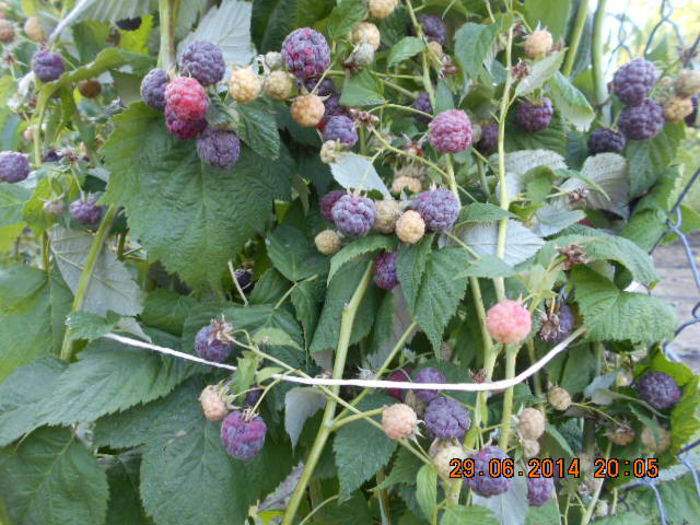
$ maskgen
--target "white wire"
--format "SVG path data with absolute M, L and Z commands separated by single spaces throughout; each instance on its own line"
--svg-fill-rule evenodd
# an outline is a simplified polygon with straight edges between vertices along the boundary
M 486 383 L 416 383 L 395 381 L 377 380 L 317 378 L 309 378 L 280 374 L 276 374 L 271 377 L 284 381 L 308 385 L 339 386 L 352 386 L 366 388 L 388 388 L 406 390 L 436 390 L 459 391 L 493 391 L 512 387 L 522 382 L 533 375 L 551 361 L 555 356 L 563 351 L 584 332 L 582 326 L 560 343 L 552 348 L 547 354 L 528 368 L 513 378 Z M 190 354 L 111 333 L 105 336 L 126 345 L 150 350 L 182 359 L 218 368 L 234 371 L 238 368 L 230 365 L 208 361 Z

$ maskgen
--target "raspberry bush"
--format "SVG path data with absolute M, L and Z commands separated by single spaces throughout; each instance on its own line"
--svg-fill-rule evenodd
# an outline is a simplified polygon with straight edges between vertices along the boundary
M 694 523 L 699 512 L 693 474 L 687 470 L 700 427 L 697 374 L 668 356 L 679 321 L 670 305 L 648 293 L 661 279 L 649 254 L 681 216 L 683 234 L 698 229 L 697 214 L 689 204 L 676 205 L 697 167 L 697 100 L 700 84 L 691 36 L 662 25 L 619 34 L 604 2 L 535 0 L 494 2 L 425 0 L 213 1 L 81 2 L 11 0 L 0 4 L 0 335 L 0 524 L 330 524 L 584 523 Z M 661 469 L 652 491 L 631 472 L 595 478 L 595 458 L 641 461 Z M 526 480 L 529 460 L 581 458 L 578 467 Z M 475 461 L 477 475 L 455 479 L 455 459 Z

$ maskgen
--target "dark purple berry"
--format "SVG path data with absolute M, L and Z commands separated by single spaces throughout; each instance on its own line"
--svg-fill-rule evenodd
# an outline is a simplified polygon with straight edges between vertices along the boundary
M 484 497 L 490 497 L 499 495 L 508 491 L 512 484 L 512 478 L 504 476 L 492 477 L 489 470 L 490 462 L 494 460 L 501 462 L 509 457 L 503 450 L 496 446 L 487 446 L 479 452 L 473 455 L 475 476 L 469 478 L 465 478 L 465 484 L 474 491 L 477 495 Z M 478 474 L 483 472 L 483 476 Z
M 565 304 L 561 304 L 558 312 L 554 315 L 549 315 L 543 323 L 539 333 L 540 337 L 545 341 L 551 343 L 560 343 L 572 333 L 575 325 L 575 317 L 570 307 Z
M 609 128 L 600 128 L 592 133 L 589 137 L 588 142 L 588 148 L 591 155 L 608 152 L 617 153 L 621 153 L 624 149 L 626 145 L 626 139 L 624 135 Z
M 412 107 L 415 109 L 431 115 L 433 114 L 433 108 L 429 96 L 427 92 L 421 92 L 414 103 Z M 416 119 L 422 122 L 429 123 L 432 117 L 416 113 L 414 115 Z
M 332 209 L 336 202 L 342 197 L 348 193 L 344 190 L 333 190 L 322 197 L 319 204 L 321 212 L 324 218 L 329 221 L 333 221 Z
M 410 376 L 413 371 L 409 368 L 404 368 L 393 371 L 386 379 L 389 381 L 400 382 L 410 382 Z M 397 388 L 388 388 L 386 390 L 387 394 L 393 397 L 399 401 L 403 401 L 405 396 L 406 390 L 401 389 Z
M 324 116 L 325 118 L 336 116 L 346 116 L 350 114 L 347 107 L 340 104 L 340 95 L 330 95 L 324 102 L 324 109 L 325 107 Z
M 213 320 L 209 325 L 205 326 L 198 331 L 195 338 L 195 350 L 199 357 L 208 361 L 216 362 L 220 363 L 226 361 L 230 356 L 234 348 L 234 343 L 224 338 L 226 332 L 231 328 L 228 324 L 220 320 Z
M 251 408 L 255 406 L 262 396 L 263 392 L 263 388 L 257 388 L 250 391 L 247 395 L 245 401 L 246 406 Z
M 439 16 L 432 14 L 426 14 L 418 17 L 418 22 L 422 25 L 424 34 L 427 40 L 436 42 L 443 46 L 445 45 L 447 38 L 447 29 L 445 23 Z
M 62 155 L 57 152 L 58 151 L 53 150 L 49 150 L 44 156 L 42 160 L 43 160 L 44 163 L 53 163 L 58 162 L 62 159 Z
M 167 128 L 171 134 L 183 140 L 192 139 L 204 131 L 207 127 L 207 122 L 205 119 L 193 120 L 180 120 L 173 112 L 166 108 L 165 115 Z
M 282 45 L 282 55 L 287 69 L 296 77 L 302 79 L 322 75 L 330 65 L 330 49 L 324 36 L 313 29 L 306 27 L 295 30 L 286 37 Z
M 127 31 L 133 31 L 137 30 L 141 27 L 142 21 L 142 17 L 136 17 L 132 18 L 127 18 L 119 20 L 116 23 L 117 27 L 122 30 Z
M 204 86 L 215 84 L 222 80 L 225 72 L 226 67 L 224 57 L 220 48 L 216 45 L 208 41 L 202 40 L 198 40 L 189 44 L 184 51 L 180 60 L 180 68 L 183 73 L 191 76 L 198 80 Z
M 87 198 L 85 199 L 79 199 L 71 203 L 69 208 L 71 216 L 78 223 L 89 226 L 97 225 L 101 220 L 103 213 L 103 207 L 96 205 L 96 198 Z
M 462 440 L 469 429 L 471 422 L 468 410 L 460 403 L 454 399 L 443 397 L 438 397 L 429 403 L 425 410 L 423 418 L 427 428 L 435 437 L 446 440 L 455 439 Z
M 476 145 L 477 150 L 484 155 L 489 155 L 496 152 L 498 148 L 499 128 L 498 124 L 494 123 L 490 123 L 482 126 L 482 132 L 480 140 Z
M 542 477 L 532 478 L 528 477 L 527 481 L 528 487 L 528 501 L 529 505 L 537 507 L 542 506 L 549 502 L 554 496 L 554 479 L 550 477 Z
M 698 112 L 698 102 L 699 96 L 695 94 L 691 99 L 693 107 L 692 113 L 688 115 L 685 119 L 685 123 L 689 126 L 693 127 L 697 127 L 696 123 Z
M 216 168 L 223 169 L 233 169 L 237 162 L 241 151 L 241 141 L 233 131 L 211 128 L 207 128 L 197 139 L 197 152 L 200 159 L 204 162 Z
M 427 367 L 422 369 L 415 374 L 414 381 L 416 383 L 446 383 L 447 379 L 443 373 L 436 369 L 431 367 Z M 416 397 L 425 402 L 428 403 L 432 401 L 440 396 L 440 390 L 429 390 L 414 390 Z
M 332 209 L 332 216 L 334 222 L 342 234 L 353 237 L 361 236 L 369 232 L 376 218 L 376 208 L 372 200 L 366 197 L 360 196 L 352 196 L 347 194 L 342 196 L 337 200 Z
M 267 431 L 267 426 L 261 416 L 251 416 L 241 411 L 233 411 L 223 420 L 221 428 L 221 437 L 224 445 L 228 453 L 235 458 L 242 460 L 248 460 L 253 458 L 258 455 L 263 448 Z
M 386 252 L 377 258 L 374 262 L 374 281 L 377 286 L 386 290 L 391 290 L 399 283 L 397 275 L 397 270 L 396 265 L 398 256 L 398 252 Z
M 454 224 L 459 215 L 460 205 L 459 201 L 452 191 L 443 188 L 431 191 L 422 192 L 416 198 L 414 202 L 413 207 L 420 215 L 424 221 L 428 230 L 433 231 L 445 231 Z
M 662 105 L 654 100 L 650 99 L 645 99 L 642 103 L 636 106 L 625 107 L 620 114 L 618 124 L 620 131 L 630 140 L 647 140 L 653 138 L 661 132 L 665 124 L 665 120 Z
M 57 80 L 65 71 L 65 67 L 63 59 L 59 54 L 46 50 L 41 50 L 35 54 L 32 60 L 32 68 L 37 78 L 38 78 L 43 82 L 49 82 Z
M 248 295 L 253 289 L 255 285 L 253 278 L 253 272 L 249 270 L 245 269 L 236 269 L 234 272 L 235 277 L 241 289 L 245 295 Z
M 359 139 L 355 123 L 350 117 L 340 115 L 342 116 L 333 116 L 328 119 L 323 130 L 323 137 L 325 141 L 336 140 L 344 144 L 351 146 L 355 145 Z
M 543 97 L 539 104 L 534 104 L 527 101 L 521 101 L 516 111 L 516 121 L 519 127 L 524 131 L 528 133 L 535 133 L 548 127 L 554 114 L 554 111 L 551 100 L 547 97 Z
M 654 64 L 642 58 L 638 58 L 624 65 L 617 70 L 613 77 L 612 86 L 614 92 L 623 103 L 628 106 L 636 106 L 642 103 L 651 92 L 656 83 L 657 77 Z
M 152 108 L 160 110 L 164 110 L 166 105 L 165 96 L 165 89 L 169 81 L 169 78 L 165 70 L 160 68 L 154 68 L 144 78 L 141 84 L 141 95 L 145 102 Z
M 339 94 L 336 86 L 332 80 L 328 78 L 325 78 L 319 82 L 319 77 L 309 77 L 301 80 L 300 82 L 306 89 L 310 93 L 315 91 L 315 94 L 319 96 L 324 96 L 337 95 Z
M 650 371 L 643 376 L 639 381 L 637 387 L 642 398 L 653 407 L 660 410 L 665 410 L 674 407 L 681 399 L 682 393 L 675 379 L 667 373 L 655 371 Z
M 0 152 L 0 181 L 11 183 L 16 183 L 26 179 L 28 176 L 31 170 L 29 161 L 27 155 L 21 153 L 10 151 Z

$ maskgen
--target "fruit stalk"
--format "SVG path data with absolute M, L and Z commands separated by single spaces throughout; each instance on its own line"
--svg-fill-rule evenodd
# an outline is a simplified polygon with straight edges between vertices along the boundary
M 332 422 L 338 402 L 331 397 L 327 401 L 320 428 L 306 462 L 304 470 L 287 507 L 283 521 L 283 525 L 292 525 L 293 521 L 312 475 L 319 460 L 326 443 L 332 431 Z M 370 262 L 356 290 L 351 299 L 344 309 L 341 320 L 340 331 L 332 377 L 336 379 L 342 378 L 348 351 L 353 324 L 357 311 L 371 280 L 372 274 L 372 265 Z M 339 386 L 334 386 L 329 389 L 336 397 L 339 392 Z
M 176 26 L 177 10 L 179 6 L 179 0 L 159 0 L 159 9 L 161 30 L 160 49 L 158 59 L 158 65 L 167 71 L 175 64 L 175 44 L 174 31 Z
M 580 3 L 572 32 L 566 59 L 565 63 L 562 69 L 562 74 L 565 76 L 570 76 L 572 72 L 581 39 L 585 26 L 588 14 L 588 0 L 582 0 Z
M 597 8 L 595 13 L 593 25 L 592 46 L 591 53 L 593 82 L 595 87 L 595 101 L 596 105 L 604 116 L 603 107 L 605 101 L 607 97 L 606 92 L 607 92 L 605 80 L 603 74 L 603 27 L 605 19 L 607 0 L 599 0 Z M 604 117 L 603 120 L 608 120 Z
M 506 450 L 509 442 L 512 424 L 512 415 L 513 403 L 514 387 L 510 387 L 504 392 L 503 411 L 500 433 L 499 445 L 501 449 Z M 512 379 L 515 375 L 516 360 L 519 347 L 518 345 L 509 345 L 506 350 L 506 368 L 505 375 L 506 379 Z

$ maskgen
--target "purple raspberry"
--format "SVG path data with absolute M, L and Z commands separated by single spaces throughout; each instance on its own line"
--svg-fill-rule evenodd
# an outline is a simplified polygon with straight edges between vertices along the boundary
M 340 115 L 342 116 L 333 116 L 328 119 L 323 130 L 323 137 L 324 141 L 335 140 L 352 147 L 356 144 L 359 138 L 354 121 L 349 117 Z
M 253 273 L 249 270 L 243 268 L 234 270 L 234 275 L 241 289 L 245 295 L 248 295 L 253 289 L 255 285 L 253 278 Z
M 453 225 L 459 216 L 460 203 L 456 196 L 448 189 L 443 188 L 435 190 L 423 192 L 418 195 L 414 201 L 413 208 L 418 212 L 425 223 L 428 230 L 433 231 L 444 231 Z
M 57 80 L 65 71 L 65 67 L 63 59 L 59 54 L 46 50 L 41 50 L 35 54 L 32 60 L 32 68 L 37 78 L 38 78 L 43 82 L 49 82 Z
M 360 196 L 353 196 L 346 194 L 339 198 L 332 208 L 332 214 L 333 220 L 341 233 L 347 236 L 357 237 L 366 234 L 371 228 L 376 218 L 376 209 L 373 201 L 366 197 Z
M 620 153 L 624 150 L 626 144 L 626 139 L 624 135 L 609 128 L 600 128 L 595 131 L 589 136 L 588 143 L 589 154 L 594 155 L 605 152 Z
M 446 383 L 447 379 L 443 373 L 436 369 L 431 367 L 427 367 L 418 371 L 414 378 L 414 383 Z M 416 397 L 424 402 L 429 403 L 440 396 L 440 390 L 425 390 L 414 390 Z
M 343 116 L 347 116 L 349 113 L 347 108 L 340 103 L 340 95 L 330 95 L 324 102 L 324 117 Z
M 227 360 L 230 356 L 234 348 L 234 343 L 223 338 L 223 334 L 228 327 L 223 321 L 215 320 L 203 327 L 196 333 L 194 346 L 197 354 L 204 360 L 221 363 Z
M 534 104 L 527 101 L 521 101 L 516 111 L 516 121 L 519 127 L 524 131 L 528 133 L 534 133 L 546 129 L 550 124 L 554 111 L 551 100 L 547 97 L 542 97 L 540 104 Z
M 101 220 L 103 212 L 103 207 L 97 205 L 96 202 L 97 198 L 91 197 L 90 198 L 78 199 L 71 203 L 69 208 L 72 218 L 77 222 L 84 225 L 91 226 L 97 225 Z
M 472 129 L 471 122 L 465 111 L 453 109 L 445 111 L 433 118 L 429 125 L 430 135 L 430 141 L 437 152 L 444 153 L 450 153 L 455 154 L 467 150 L 471 144 L 472 140 Z
M 510 457 L 503 450 L 496 446 L 487 446 L 479 452 L 471 456 L 475 463 L 475 475 L 470 478 L 465 478 L 465 484 L 474 491 L 477 495 L 484 497 L 490 497 L 502 494 L 508 491 L 512 484 L 512 478 L 503 476 L 495 477 L 491 477 L 489 467 L 492 460 L 502 461 Z
M 575 317 L 570 307 L 565 304 L 561 304 L 558 312 L 555 317 L 548 317 L 543 323 L 539 333 L 541 339 L 549 343 L 560 343 L 572 333 L 575 325 Z
M 142 22 L 142 17 L 135 17 L 133 18 L 127 18 L 119 20 L 116 23 L 117 27 L 122 30 L 127 31 L 134 31 L 138 30 L 141 26 Z
M 427 428 L 435 437 L 446 440 L 457 439 L 462 440 L 469 429 L 471 422 L 468 410 L 460 403 L 454 399 L 443 397 L 438 397 L 429 403 L 425 410 L 423 418 Z
M 167 128 L 171 134 L 183 140 L 192 139 L 204 131 L 207 127 L 207 122 L 205 119 L 201 119 L 192 121 L 179 119 L 173 112 L 166 107 L 165 114 Z
M 262 396 L 263 392 L 263 388 L 257 388 L 250 391 L 247 395 L 245 401 L 246 406 L 251 408 L 255 406 Z
M 480 140 L 476 143 L 476 149 L 484 155 L 489 155 L 496 152 L 498 148 L 499 130 L 498 124 L 494 123 L 490 123 L 482 126 L 482 132 Z
M 330 49 L 324 35 L 310 28 L 306 27 L 295 30 L 286 37 L 282 45 L 282 55 L 287 68 L 295 77 L 302 79 L 322 75 L 330 65 Z
M 191 76 L 198 80 L 204 86 L 215 84 L 222 80 L 226 67 L 223 54 L 220 48 L 211 42 L 203 40 L 197 40 L 189 44 L 184 51 L 180 60 L 180 68 L 183 73 Z
M 402 368 L 394 371 L 385 379 L 389 381 L 400 382 L 410 382 L 410 375 L 413 371 L 409 368 Z M 403 401 L 405 396 L 406 390 L 401 389 L 397 388 L 388 388 L 386 390 L 387 394 L 393 397 L 399 401 Z
M 319 77 L 309 77 L 299 81 L 306 89 L 310 93 L 315 90 L 315 94 L 319 96 L 323 96 L 338 95 L 338 91 L 334 82 L 330 78 L 325 78 L 319 82 Z
M 44 163 L 52 163 L 59 162 L 63 157 L 61 154 L 54 150 L 49 150 L 43 157 L 43 159 L 42 159 Z
M 532 478 L 528 477 L 527 481 L 528 487 L 528 494 L 527 494 L 529 505 L 537 507 L 543 506 L 551 500 L 554 496 L 554 479 L 549 477 Z
M 328 221 L 333 221 L 332 209 L 336 202 L 342 197 L 348 193 L 344 190 L 333 190 L 322 197 L 319 204 L 321 212 L 324 218 Z
M 624 65 L 617 70 L 613 77 L 612 86 L 614 92 L 623 103 L 628 106 L 636 106 L 642 103 L 651 92 L 656 83 L 657 77 L 654 64 L 642 58 L 638 58 Z
M 663 410 L 674 407 L 682 397 L 682 393 L 675 379 L 667 373 L 655 371 L 650 371 L 643 376 L 639 381 L 637 385 L 640 395 L 644 400 L 656 409 Z
M 447 38 L 447 29 L 445 23 L 439 16 L 432 14 L 426 14 L 418 17 L 418 22 L 422 25 L 424 34 L 427 40 L 436 42 L 443 46 L 445 45 Z
M 251 459 L 258 455 L 263 448 L 267 431 L 267 426 L 261 416 L 250 416 L 241 411 L 233 411 L 223 420 L 221 428 L 221 438 L 228 453 L 236 459 L 245 460 Z
M 158 110 L 164 110 L 166 105 L 165 96 L 165 89 L 169 81 L 169 78 L 165 70 L 160 68 L 154 68 L 144 78 L 141 84 L 141 95 L 145 102 L 151 107 Z
M 698 102 L 699 96 L 695 94 L 691 99 L 693 107 L 693 111 L 685 119 L 685 123 L 689 126 L 696 127 L 696 121 L 698 113 Z
M 237 164 L 241 149 L 241 141 L 233 131 L 211 128 L 207 128 L 197 139 L 197 145 L 196 147 L 199 158 L 204 162 L 216 168 L 223 169 L 232 169 Z
M 415 109 L 431 115 L 433 114 L 433 108 L 429 96 L 427 92 L 421 92 L 412 106 Z M 433 117 L 415 113 L 414 115 L 417 120 L 428 123 Z
M 10 151 L 4 151 L 0 153 L 0 181 L 11 183 L 16 183 L 26 179 L 31 171 L 29 160 L 26 154 Z
M 621 111 L 619 118 L 618 125 L 621 132 L 630 140 L 647 140 L 652 138 L 659 134 L 664 127 L 665 121 L 662 105 L 656 101 L 651 99 L 645 99 L 642 103 L 636 106 L 627 107 Z
M 397 275 L 397 270 L 396 265 L 398 256 L 398 252 L 385 252 L 374 261 L 374 281 L 377 286 L 386 290 L 391 290 L 399 283 Z

